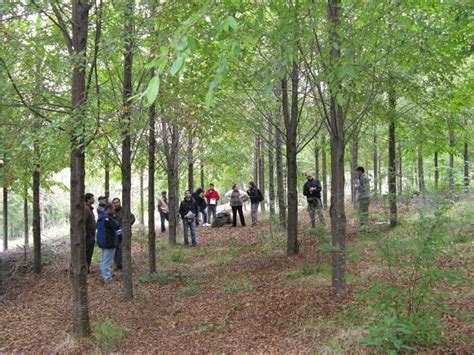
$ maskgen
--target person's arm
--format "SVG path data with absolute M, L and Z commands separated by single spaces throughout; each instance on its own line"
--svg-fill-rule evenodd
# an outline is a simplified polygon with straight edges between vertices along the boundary
M 204 197 L 207 199 L 211 198 L 210 197 L 210 191 L 209 190 L 205 192 Z
M 179 211 L 178 211 L 180 216 L 181 216 L 183 219 L 185 214 L 184 211 L 184 205 L 182 201 L 180 204 Z
M 199 212 L 199 208 L 198 204 L 194 199 L 194 210 L 193 214 L 194 213 L 197 219 Z
M 321 184 L 319 180 L 316 180 L 316 191 L 320 192 L 322 189 L 322 188 Z
M 303 190 L 303 194 L 304 196 L 308 196 L 310 193 L 309 189 L 309 185 L 307 181 L 304 185 Z

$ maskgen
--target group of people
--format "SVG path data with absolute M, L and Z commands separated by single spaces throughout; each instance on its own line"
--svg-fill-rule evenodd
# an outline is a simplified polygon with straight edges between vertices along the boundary
M 112 279 L 112 264 L 115 263 L 115 270 L 122 270 L 122 232 L 123 212 L 120 199 L 116 197 L 110 203 L 105 196 L 98 197 L 99 203 L 97 209 L 97 221 L 93 212 L 94 208 L 95 199 L 94 195 L 90 193 L 85 193 L 85 208 L 84 212 L 85 216 L 86 234 L 86 260 L 88 273 L 92 272 L 90 268 L 96 241 L 99 248 L 102 248 L 102 256 L 100 266 L 101 275 L 104 283 L 109 283 Z M 131 213 L 131 224 L 135 224 L 135 216 Z

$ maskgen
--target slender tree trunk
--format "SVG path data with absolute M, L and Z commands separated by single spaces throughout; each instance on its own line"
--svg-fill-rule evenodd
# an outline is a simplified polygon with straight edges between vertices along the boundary
M 29 190 L 25 189 L 25 193 L 23 203 L 24 226 L 24 243 L 25 247 L 29 246 L 29 212 L 28 195 L 28 191 Z
M 190 134 L 188 138 L 188 189 L 192 192 L 194 192 L 194 167 L 193 146 L 193 138 L 191 134 Z
M 317 143 L 317 139 L 315 139 L 314 155 L 315 170 L 314 171 L 316 180 L 320 180 L 320 176 L 319 157 L 319 147 Z
M 284 229 L 286 226 L 286 212 L 284 184 L 283 160 L 281 132 L 280 129 L 276 129 L 275 136 L 275 155 L 276 159 L 277 181 L 277 193 L 279 216 L 279 220 L 280 224 Z M 278 121 L 281 121 L 280 116 Z
M 274 167 L 273 134 L 273 126 L 270 122 L 268 133 L 269 131 L 268 142 L 268 165 L 269 187 L 269 201 L 270 215 L 273 216 L 275 215 L 275 197 L 274 174 Z
M 397 158 L 398 166 L 397 172 L 398 176 L 398 187 L 397 191 L 398 195 L 402 195 L 403 187 L 403 178 L 402 159 L 402 155 L 401 142 L 399 142 L 398 145 L 398 160 Z
M 205 183 L 204 166 L 202 160 L 200 163 L 200 180 L 201 186 L 204 190 L 205 188 Z
M 33 198 L 33 243 L 34 265 L 34 273 L 39 274 L 41 273 L 42 262 L 41 257 L 41 219 L 40 196 L 40 165 L 37 163 L 33 175 L 33 184 L 32 188 Z M 39 147 L 38 142 L 34 142 L 34 154 L 36 161 L 39 162 Z
M 351 178 L 352 176 L 351 183 L 351 200 L 355 209 L 357 204 L 356 199 L 356 194 L 355 185 L 354 183 L 356 179 L 355 172 L 355 170 L 358 166 L 358 136 L 356 133 L 352 140 L 351 151 Z
M 435 152 L 434 155 L 434 167 L 435 171 L 434 173 L 435 185 L 435 189 L 438 190 L 439 186 L 439 169 L 438 156 L 438 152 Z
M 469 151 L 468 142 L 464 142 L 463 156 L 464 164 L 464 169 L 463 173 L 464 177 L 464 185 L 466 189 L 468 188 L 470 183 L 469 172 Z
M 164 134 L 163 139 L 165 146 L 165 152 L 167 164 L 167 173 L 169 194 L 169 201 L 168 205 L 169 209 L 169 245 L 176 245 L 177 240 L 178 218 L 177 218 L 179 203 L 179 193 L 178 189 L 179 185 L 179 171 L 178 160 L 180 152 L 180 132 L 178 127 L 174 125 L 170 128 L 171 138 L 171 142 L 168 137 L 168 131 L 170 127 L 165 121 L 162 121 L 163 133 Z
M 373 158 L 374 170 L 374 184 L 373 182 L 374 188 L 374 195 L 378 195 L 379 191 L 378 190 L 378 182 L 379 178 L 378 169 L 378 137 L 376 133 L 375 132 L 373 136 L 374 144 Z
M 105 196 L 108 200 L 110 196 L 110 165 L 107 161 L 107 163 L 105 163 L 105 173 L 104 184 Z
M 133 23 L 134 1 L 128 0 L 125 5 L 124 16 L 124 35 L 125 39 L 124 46 L 124 69 L 123 92 L 123 107 L 122 118 L 123 122 L 122 143 L 122 204 L 123 202 L 122 239 L 123 275 L 123 293 L 126 300 L 133 298 L 132 264 L 131 245 L 132 234 L 131 223 L 131 134 L 130 130 L 131 122 L 131 99 L 133 92 L 132 79 L 133 57 L 133 31 L 134 33 Z
M 422 149 L 420 144 L 418 147 L 418 183 L 419 191 L 420 193 L 424 193 L 426 191 L 425 184 L 424 174 L 423 159 L 423 154 Z
M 5 185 L 3 188 L 3 249 L 5 253 L 8 249 L 8 230 L 9 232 L 8 223 L 8 189 Z
M 395 129 L 396 131 L 395 120 L 396 100 L 394 90 L 391 86 L 388 93 L 389 109 L 390 113 L 389 132 L 389 150 L 388 179 L 390 219 L 390 226 L 395 227 L 398 221 L 397 210 L 396 185 L 396 136 Z
M 149 109 L 149 116 L 148 155 L 148 245 L 149 267 L 149 273 L 156 273 L 156 241 L 155 218 L 155 158 L 156 144 L 155 131 L 156 109 L 156 105 L 152 104 Z M 150 72 L 150 77 L 153 78 L 155 74 L 154 68 Z
M 259 138 L 259 187 L 263 195 L 264 197 L 265 195 L 265 152 L 263 140 L 260 136 Z M 260 203 L 261 211 L 263 214 L 266 210 L 266 206 L 265 200 Z
M 448 182 L 449 190 L 452 191 L 454 187 L 454 152 L 453 154 L 454 146 L 454 134 L 452 130 L 450 128 L 449 133 L 449 148 L 450 148 L 449 153 L 449 157 L 448 178 Z
M 324 208 L 326 208 L 328 203 L 328 193 L 327 172 L 327 161 L 326 150 L 325 143 L 326 145 L 325 137 L 323 134 L 321 141 L 322 148 L 321 153 L 322 175 L 322 192 L 323 204 Z
M 332 253 L 332 281 L 333 291 L 336 296 L 341 297 L 346 296 L 347 292 L 345 275 L 346 263 L 346 258 L 345 254 L 346 246 L 346 221 L 344 201 L 344 188 L 345 184 L 344 169 L 344 113 L 342 108 L 337 101 L 335 93 L 331 92 L 330 116 L 331 150 L 331 205 L 330 209 L 331 227 L 331 237 L 334 250 Z M 331 65 L 336 66 L 341 55 L 340 50 L 340 40 L 338 32 L 340 25 L 339 9 L 340 5 L 339 0 L 328 0 L 328 17 L 331 24 L 331 40 L 334 45 L 331 51 Z M 342 85 L 338 83 L 337 87 L 339 91 L 342 91 Z
M 144 172 L 143 168 L 140 172 L 140 203 L 139 218 L 139 222 L 141 226 L 144 226 Z
M 259 157 L 259 142 L 258 138 L 256 138 L 254 144 L 254 153 L 253 180 L 258 187 L 259 168 L 259 163 L 258 165 Z
M 88 305 L 86 249 L 86 234 L 84 212 L 84 200 L 85 160 L 83 124 L 85 118 L 84 107 L 86 99 L 86 84 L 85 80 L 86 54 L 90 5 L 84 0 L 72 0 L 72 34 L 74 63 L 72 89 L 72 117 L 74 121 L 71 137 L 70 178 L 70 228 L 71 250 L 70 275 L 72 286 L 73 312 L 73 324 L 74 334 L 79 337 L 84 337 L 90 335 L 90 329 Z M 35 253 L 40 251 L 39 229 L 34 233 Z M 38 166 L 34 177 L 39 185 L 39 173 Z M 35 214 L 35 225 L 40 223 L 39 216 Z M 34 193 L 40 192 L 38 188 Z M 39 197 L 36 198 L 39 204 Z
M 288 207 L 287 230 L 287 253 L 289 256 L 298 254 L 299 250 L 299 246 L 297 238 L 298 234 L 298 207 L 297 184 L 297 142 L 298 106 L 298 88 L 299 76 L 297 64 L 293 61 L 291 76 L 291 90 L 292 94 L 291 107 L 291 113 L 289 109 L 288 92 L 287 81 L 286 76 L 282 81 L 282 105 L 286 131 L 287 173 L 287 193 Z

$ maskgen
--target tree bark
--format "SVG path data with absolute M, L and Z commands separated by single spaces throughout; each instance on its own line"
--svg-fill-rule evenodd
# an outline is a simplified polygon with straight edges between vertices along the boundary
M 253 180 L 258 187 L 259 169 L 259 163 L 258 165 L 259 157 L 259 142 L 258 137 L 257 137 L 254 142 L 254 156 L 253 175 Z
M 105 163 L 105 171 L 104 184 L 105 196 L 108 200 L 110 196 L 110 165 L 107 161 L 107 163 Z
M 390 117 L 389 128 L 389 146 L 388 179 L 389 200 L 390 218 L 390 227 L 394 227 L 398 224 L 397 208 L 396 185 L 396 127 L 395 122 L 396 104 L 396 100 L 393 87 L 390 87 L 388 92 L 389 110 Z
M 355 174 L 355 170 L 358 166 L 358 136 L 359 135 L 355 134 L 352 140 L 351 151 L 351 178 L 352 176 L 351 183 L 351 200 L 355 208 L 357 204 L 356 197 L 355 183 L 356 178 Z M 368 169 L 368 167 L 365 168 Z
M 143 168 L 140 172 L 140 203 L 139 218 L 139 222 L 141 226 L 144 226 L 144 172 Z
M 268 134 L 269 132 L 268 141 L 268 166 L 269 186 L 268 184 L 269 190 L 269 203 L 270 215 L 273 216 L 275 215 L 275 197 L 274 174 L 274 167 L 273 134 L 273 121 L 269 125 Z
M 149 116 L 148 155 L 148 245 L 149 267 L 149 273 L 156 273 L 156 241 L 155 218 L 155 158 L 156 144 L 155 131 L 156 109 L 156 105 L 152 104 L 149 109 Z M 154 68 L 150 72 L 150 77 L 153 78 L 155 74 Z
M 205 178 L 204 174 L 205 174 L 204 170 L 204 166 L 202 160 L 200 163 L 200 180 L 201 186 L 204 190 L 205 188 Z
M 264 197 L 265 195 L 265 158 L 264 160 L 265 155 L 265 151 L 264 147 L 263 140 L 260 136 L 258 139 L 259 145 L 259 158 L 258 163 L 259 163 L 258 167 L 259 171 L 259 185 L 258 185 Z M 266 206 L 265 200 L 260 203 L 261 212 L 264 213 L 266 210 Z
M 376 133 L 375 132 L 373 136 L 374 144 L 373 158 L 374 170 L 374 184 L 373 182 L 374 188 L 374 195 L 378 195 L 379 191 L 378 190 L 378 182 L 379 178 L 378 169 L 378 137 Z
M 346 297 L 347 291 L 345 274 L 346 264 L 346 221 L 344 201 L 344 187 L 345 183 L 344 168 L 344 113 L 342 108 L 337 101 L 335 92 L 330 92 L 330 114 L 331 152 L 331 205 L 330 209 L 331 227 L 331 235 L 332 245 L 334 249 L 332 253 L 332 285 L 334 294 L 339 297 Z M 339 9 L 340 5 L 339 0 L 328 0 L 328 17 L 331 24 L 331 32 L 330 34 L 333 45 L 331 51 L 331 64 L 333 68 L 338 64 L 341 55 L 340 50 L 340 40 L 338 32 L 340 25 Z M 339 82 L 337 86 L 340 93 L 342 90 L 342 86 Z
M 291 90 L 292 94 L 291 101 L 291 112 L 289 111 L 288 90 L 286 77 L 281 81 L 282 89 L 282 105 L 286 131 L 287 178 L 287 195 L 288 207 L 287 230 L 287 256 L 295 255 L 299 253 L 298 234 L 298 206 L 297 183 L 297 128 L 299 111 L 298 110 L 298 91 L 299 75 L 297 63 L 293 62 L 291 74 Z
M 327 163 L 326 148 L 325 146 L 326 142 L 324 134 L 321 139 L 322 150 L 321 151 L 322 176 L 322 201 L 325 209 L 328 203 L 328 193 L 327 172 Z
M 32 187 L 33 199 L 33 243 L 34 265 L 33 273 L 40 274 L 41 272 L 42 263 L 41 256 L 41 218 L 40 195 L 40 167 L 39 163 L 37 163 L 33 175 L 33 183 Z M 34 142 L 34 154 L 36 161 L 39 162 L 39 149 L 38 142 Z
M 454 152 L 453 154 L 454 146 L 454 133 L 450 128 L 449 133 L 449 146 L 450 150 L 449 151 L 449 156 L 448 179 L 448 183 L 449 189 L 451 192 L 454 187 Z
M 8 225 L 8 188 L 4 184 L 3 189 L 3 250 L 5 253 L 8 249 L 8 234 L 9 230 Z
M 463 173 L 464 177 L 464 185 L 466 189 L 468 188 L 470 183 L 469 172 L 469 152 L 468 141 L 464 142 L 463 156 L 464 164 L 464 169 Z
M 193 138 L 191 134 L 191 132 L 188 138 L 188 189 L 192 192 L 194 192 L 194 167 L 193 146 Z
M 86 100 L 85 70 L 86 66 L 86 55 L 90 5 L 85 0 L 72 0 L 72 36 L 74 60 L 72 90 L 72 116 L 74 123 L 71 135 L 70 180 L 70 228 L 71 250 L 70 275 L 72 286 L 73 312 L 73 324 L 74 334 L 79 337 L 84 337 L 90 335 L 87 286 L 86 242 L 85 238 L 86 234 L 84 212 L 84 201 L 85 159 L 83 127 L 85 117 L 83 107 Z M 39 231 L 37 228 L 35 235 L 35 253 L 37 252 L 36 248 L 39 241 Z M 40 223 L 39 217 L 35 215 L 36 223 Z M 39 174 L 35 171 L 35 177 L 39 179 Z
M 277 194 L 279 215 L 279 219 L 280 225 L 284 228 L 286 228 L 286 208 L 284 194 L 285 196 L 284 185 L 283 158 L 282 149 L 282 144 L 281 133 L 280 129 L 276 129 L 275 134 L 275 155 L 276 159 L 277 181 Z M 280 116 L 278 121 L 281 121 Z
M 320 180 L 320 176 L 319 157 L 319 147 L 317 143 L 317 139 L 315 139 L 314 156 L 315 170 L 314 168 L 315 178 L 316 180 Z
M 434 167 L 435 171 L 434 173 L 435 185 L 435 189 L 438 190 L 439 186 L 439 169 L 438 156 L 438 152 L 435 152 L 434 155 Z
M 402 195 L 403 187 L 403 167 L 401 143 L 400 141 L 398 144 L 398 160 L 397 158 L 398 166 L 397 172 L 398 178 L 398 187 L 397 192 L 399 196 Z
M 418 164 L 418 183 L 419 191 L 420 193 L 424 193 L 426 191 L 424 175 L 423 156 L 421 145 L 419 145 L 418 148 L 418 160 L 417 158 Z
M 23 205 L 24 225 L 24 243 L 25 247 L 29 246 L 29 212 L 28 195 L 28 191 L 29 190 L 25 189 L 25 193 L 23 201 Z
M 122 118 L 123 122 L 122 141 L 122 207 L 123 211 L 122 230 L 123 283 L 123 293 L 126 300 L 133 298 L 132 264 L 131 255 L 131 239 L 132 235 L 131 224 L 131 136 L 130 128 L 131 124 L 131 99 L 133 92 L 132 79 L 133 57 L 133 22 L 134 0 L 128 0 L 125 5 L 124 16 L 124 31 L 125 35 L 124 50 L 123 103 L 123 107 Z

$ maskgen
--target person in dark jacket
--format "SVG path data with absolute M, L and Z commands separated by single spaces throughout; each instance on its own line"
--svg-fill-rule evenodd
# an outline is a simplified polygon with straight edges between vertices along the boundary
M 308 204 L 308 211 L 310 216 L 312 229 L 316 227 L 315 218 L 315 214 L 317 213 L 319 217 L 319 220 L 322 225 L 325 225 L 325 222 L 322 209 L 321 194 L 321 184 L 319 180 L 314 179 L 311 172 L 306 172 L 305 176 L 307 180 L 303 188 L 303 195 L 306 196 Z
M 207 213 L 206 209 L 207 207 L 207 203 L 203 195 L 204 191 L 202 188 L 198 188 L 192 195 L 193 199 L 197 202 L 199 210 L 199 211 L 203 216 L 203 226 L 207 226 Z M 199 224 L 199 216 L 197 216 L 196 221 L 196 226 L 200 225 Z
M 104 209 L 104 212 L 100 216 L 97 223 L 97 244 L 102 250 L 102 256 L 100 270 L 101 268 L 101 273 L 104 283 L 108 283 L 112 280 L 111 267 L 113 262 L 116 246 L 117 248 L 120 229 L 118 223 L 113 216 L 114 208 L 112 204 L 107 204 Z
M 90 193 L 85 193 L 85 206 L 84 213 L 86 229 L 86 257 L 87 267 L 88 273 L 90 273 L 90 269 L 94 248 L 95 244 L 96 224 L 96 220 L 93 211 L 93 205 L 95 201 L 94 195 Z
M 258 208 L 261 201 L 263 201 L 263 195 L 261 191 L 257 188 L 256 184 L 252 181 L 249 184 L 248 188 L 247 193 L 250 199 L 251 205 L 251 210 L 252 226 L 254 226 L 257 224 Z
M 123 217 L 123 210 L 121 204 L 121 200 L 117 197 L 112 200 L 112 202 L 114 209 L 114 217 L 118 224 L 121 229 L 123 225 L 122 223 Z M 116 250 L 114 258 L 115 268 L 117 270 L 122 270 L 122 237 L 121 233 L 120 233 Z M 131 213 L 131 225 L 135 224 L 136 219 L 133 213 Z
M 359 226 L 362 230 L 367 227 L 368 223 L 368 219 L 370 199 L 370 189 L 369 180 L 367 176 L 363 167 L 359 166 L 355 170 L 358 180 L 355 186 L 356 192 L 356 198 L 358 205 L 358 212 Z
M 199 207 L 197 202 L 193 199 L 191 191 L 186 190 L 184 200 L 180 203 L 179 213 L 183 221 L 184 237 L 184 243 L 187 247 L 189 244 L 188 235 L 188 231 L 190 229 L 192 246 L 195 247 L 197 243 L 195 231 L 196 224 L 195 221 L 198 215 L 199 211 Z

